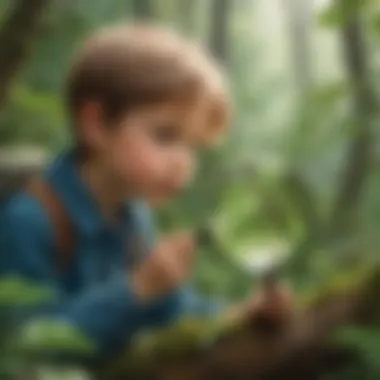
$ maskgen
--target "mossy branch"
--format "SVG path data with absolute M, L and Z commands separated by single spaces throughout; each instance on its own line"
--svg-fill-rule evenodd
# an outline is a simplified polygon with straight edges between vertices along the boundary
M 168 380 L 173 379 L 199 380 L 208 379 L 262 379 L 309 378 L 343 363 L 351 359 L 351 352 L 332 339 L 340 327 L 355 324 L 361 325 L 376 324 L 380 315 L 380 309 L 375 302 L 380 286 L 380 269 L 364 269 L 354 274 L 347 273 L 337 278 L 314 295 L 299 298 L 299 307 L 287 324 L 278 329 L 272 330 L 265 329 L 255 321 L 242 325 L 225 324 L 222 320 L 188 320 L 146 337 L 136 345 L 134 350 L 113 364 L 111 371 L 107 371 L 107 378 L 150 379 Z

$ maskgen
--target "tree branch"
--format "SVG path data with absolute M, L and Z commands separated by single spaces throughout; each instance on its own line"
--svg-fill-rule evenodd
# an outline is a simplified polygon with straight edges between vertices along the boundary
M 226 63 L 228 56 L 228 41 L 229 27 L 228 29 L 229 21 L 229 13 L 232 3 L 228 0 L 213 0 L 211 9 L 210 38 L 209 46 L 214 55 L 223 62 Z
M 358 208 L 358 204 L 369 172 L 371 167 L 373 146 L 373 138 L 371 128 L 371 121 L 375 112 L 377 112 L 377 101 L 369 81 L 368 57 L 366 49 L 362 26 L 358 15 L 353 15 L 344 26 L 342 33 L 343 44 L 345 60 L 347 64 L 347 69 L 353 92 L 354 117 L 356 121 L 355 137 L 351 144 L 349 151 L 345 168 L 342 174 L 342 178 L 331 220 L 331 229 L 337 231 L 338 234 L 350 225 L 353 221 Z M 344 5 L 341 0 L 342 8 Z
M 380 310 L 375 306 L 380 288 L 380 274 L 378 270 L 371 272 L 363 271 L 356 280 L 347 278 L 347 282 L 335 285 L 321 291 L 317 297 L 310 301 L 305 309 L 300 309 L 289 322 L 278 329 L 267 330 L 257 322 L 232 330 L 207 350 L 191 351 L 181 357 L 174 346 L 171 352 L 172 357 L 160 355 L 158 351 L 151 354 L 152 363 L 143 362 L 143 370 L 131 377 L 131 373 L 115 372 L 116 378 L 170 380 L 182 379 L 187 380 L 244 380 L 253 378 L 259 380 L 283 380 L 291 378 L 298 379 L 304 378 L 317 379 L 322 375 L 342 366 L 355 357 L 354 353 L 331 340 L 331 336 L 339 327 L 349 324 L 365 325 L 375 324 Z M 168 339 L 168 335 L 163 335 L 163 340 Z
M 21 65 L 27 56 L 33 41 L 36 35 L 42 18 L 43 12 L 49 4 L 50 0 L 18 0 L 8 20 L 5 22 L 0 34 L 0 109 L 4 107 L 12 81 L 17 73 Z

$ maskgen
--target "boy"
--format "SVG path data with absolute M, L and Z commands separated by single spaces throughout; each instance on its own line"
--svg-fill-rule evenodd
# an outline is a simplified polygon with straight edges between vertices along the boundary
M 115 353 L 122 349 L 131 336 L 142 329 L 169 323 L 185 312 L 203 313 L 213 312 L 214 306 L 202 301 L 185 287 L 195 255 L 195 243 L 190 234 L 183 233 L 155 242 L 153 223 L 147 203 L 162 204 L 184 188 L 191 178 L 197 148 L 211 144 L 223 134 L 229 120 L 229 101 L 223 75 L 211 58 L 194 44 L 158 27 L 137 26 L 106 28 L 86 42 L 74 64 L 67 85 L 67 107 L 76 144 L 74 148 L 58 157 L 42 179 L 9 201 L 2 216 L 0 247 L 2 254 L 1 272 L 4 276 L 14 274 L 55 289 L 59 301 L 42 312 L 71 323 L 95 342 L 99 353 Z M 60 250 L 66 255 L 65 270 L 57 272 L 57 261 L 61 260 Z M 236 312 L 239 316 L 255 308 L 248 304 Z

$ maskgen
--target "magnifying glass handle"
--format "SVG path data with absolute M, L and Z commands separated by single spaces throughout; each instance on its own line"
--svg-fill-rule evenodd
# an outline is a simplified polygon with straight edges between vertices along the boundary
M 262 275 L 261 282 L 264 287 L 268 289 L 272 289 L 276 288 L 279 284 L 281 279 L 281 276 L 279 268 L 271 268 L 268 270 Z
M 195 232 L 195 238 L 198 245 L 202 248 L 213 246 L 215 246 L 216 242 L 216 240 L 213 233 L 211 229 L 207 227 L 199 227 Z

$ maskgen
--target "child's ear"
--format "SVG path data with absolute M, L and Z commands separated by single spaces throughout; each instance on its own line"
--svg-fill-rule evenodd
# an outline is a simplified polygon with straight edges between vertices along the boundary
M 81 108 L 78 115 L 78 120 L 80 127 L 80 131 L 82 139 L 87 143 L 85 144 L 91 148 L 89 149 L 99 149 L 104 140 L 103 138 L 104 128 L 104 117 L 101 104 L 96 101 L 86 101 Z

